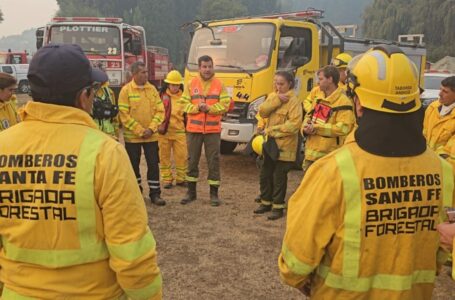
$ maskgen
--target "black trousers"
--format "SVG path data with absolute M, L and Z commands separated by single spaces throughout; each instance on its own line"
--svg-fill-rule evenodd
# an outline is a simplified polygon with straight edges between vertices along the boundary
M 288 172 L 293 168 L 294 162 L 279 161 L 273 161 L 269 156 L 265 154 L 260 174 L 260 181 L 261 203 L 264 205 L 272 205 L 273 208 L 285 208 L 285 199 L 287 188 L 287 176 Z
M 158 142 L 148 142 L 146 143 L 125 143 L 125 147 L 133 168 L 139 186 L 142 192 L 141 182 L 142 183 L 140 171 L 140 161 L 143 148 L 147 166 L 147 179 L 148 185 L 150 189 L 150 195 L 161 194 L 159 178 L 159 153 Z

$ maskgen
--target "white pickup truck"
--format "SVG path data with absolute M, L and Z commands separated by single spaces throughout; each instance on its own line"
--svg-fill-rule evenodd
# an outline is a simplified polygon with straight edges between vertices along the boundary
M 18 93 L 28 93 L 30 89 L 29 84 L 27 77 L 28 70 L 29 66 L 28 64 L 0 64 L 0 72 L 8 73 L 16 78 L 18 85 Z

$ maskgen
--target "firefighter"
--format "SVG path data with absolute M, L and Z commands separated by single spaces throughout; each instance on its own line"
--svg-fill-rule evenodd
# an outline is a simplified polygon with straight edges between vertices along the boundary
M 331 65 L 337 68 L 339 72 L 340 78 L 338 84 L 339 88 L 340 86 L 345 93 L 347 89 L 346 82 L 347 77 L 346 70 L 348 63 L 352 60 L 352 56 L 349 54 L 344 52 L 339 54 L 331 61 Z
M 438 225 L 438 230 L 440 235 L 440 239 L 441 245 L 445 250 L 452 252 L 452 260 L 455 255 L 455 225 L 453 216 L 450 225 L 448 222 Z M 455 171 L 455 136 L 453 136 L 448 142 L 444 148 L 444 149 L 440 156 L 447 160 L 452 166 Z M 455 281 L 455 267 L 452 266 L 452 277 Z
M 318 71 L 319 85 L 320 91 L 317 95 L 318 99 L 313 101 L 310 112 L 306 114 L 305 118 L 302 125 L 301 132 L 306 135 L 305 150 L 305 158 L 302 166 L 304 173 L 312 163 L 338 148 L 343 144 L 345 138 L 353 128 L 355 121 L 352 102 L 344 93 L 341 87 L 338 86 L 339 78 L 339 72 L 334 66 L 327 66 Z
M 443 206 L 452 206 L 455 202 L 453 170 L 449 164 L 427 148 L 422 132 L 422 111 L 419 96 L 419 76 L 416 67 L 398 47 L 390 45 L 378 45 L 364 54 L 354 58 L 349 65 L 348 93 L 353 99 L 360 114 L 355 139 L 341 148 L 317 161 L 308 171 L 299 188 L 289 201 L 287 227 L 279 260 L 280 275 L 283 281 L 315 299 L 431 299 L 438 264 L 445 255 L 438 253 L 439 240 L 436 228 L 443 214 Z
M 78 45 L 51 44 L 42 47 L 34 56 L 30 64 L 28 74 L 33 100 L 27 103 L 21 115 L 23 121 L 0 134 L 0 196 L 2 204 L 0 223 L 0 234 L 2 242 L 0 280 L 3 284 L 2 299 L 161 299 L 161 277 L 157 262 L 154 238 L 148 226 L 147 213 L 132 170 L 122 145 L 99 131 L 90 115 L 95 93 L 101 74 L 91 68 L 90 63 Z
M 166 189 L 172 188 L 173 178 L 171 167 L 171 151 L 175 161 L 176 176 L 175 177 L 177 186 L 185 186 L 185 179 L 187 168 L 187 148 L 185 132 L 185 116 L 182 107 L 179 102 L 182 94 L 183 86 L 183 77 L 176 69 L 167 74 L 161 93 L 161 98 L 163 102 L 165 110 L 165 120 L 158 128 L 158 132 L 160 133 L 159 140 L 160 170 L 163 183 Z
M 261 139 L 256 137 L 261 136 L 263 139 L 264 131 L 267 120 L 266 118 L 262 118 L 258 112 L 255 117 L 257 121 L 256 133 L 253 137 L 251 141 L 251 144 L 253 152 L 256 153 L 256 166 L 260 169 L 262 168 L 263 162 L 262 149 L 262 145 L 259 147 L 257 140 Z M 261 194 L 259 193 L 260 194 L 255 197 L 254 201 L 258 203 L 261 203 Z M 254 148 L 257 147 L 256 149 Z
M 263 214 L 271 210 L 271 215 L 267 217 L 270 220 L 275 220 L 283 217 L 283 211 L 285 207 L 285 199 L 287 187 L 287 174 L 293 166 L 296 159 L 296 152 L 298 140 L 298 134 L 302 121 L 302 106 L 300 101 L 295 94 L 293 89 L 295 82 L 293 75 L 284 71 L 279 71 L 275 75 L 276 92 L 270 93 L 264 103 L 259 106 L 259 113 L 262 118 L 267 118 L 267 120 L 264 131 L 267 140 L 262 150 L 263 159 L 263 163 L 260 174 L 261 205 L 253 212 L 256 214 Z M 276 153 L 273 153 L 273 145 L 276 145 Z
M 439 95 L 439 101 L 432 102 L 425 112 L 424 126 L 423 133 L 427 140 L 427 143 L 429 147 L 438 153 L 442 153 L 444 147 L 452 136 L 455 135 L 455 75 L 442 80 Z
M 220 184 L 220 169 L 219 165 L 220 145 L 221 121 L 222 115 L 228 111 L 230 105 L 231 99 L 224 86 L 220 80 L 215 77 L 213 65 L 213 59 L 209 56 L 204 55 L 198 58 L 199 75 L 190 81 L 183 94 L 180 102 L 184 108 L 184 112 L 187 113 L 187 123 L 186 127 L 189 159 L 188 166 L 188 170 L 186 178 L 188 186 L 188 190 L 186 196 L 181 200 L 181 204 L 187 204 L 197 199 L 196 186 L 199 175 L 199 171 L 198 166 L 203 144 L 208 166 L 208 181 L 210 188 L 210 202 L 212 206 L 220 206 L 220 200 L 218 196 L 218 191 Z
M 9 74 L 0 72 L 0 132 L 18 123 L 19 119 L 16 108 L 16 97 L 14 93 L 17 87 L 17 82 L 15 78 Z
M 453 223 L 446 222 L 438 225 L 437 227 L 440 237 L 440 239 L 441 247 L 447 251 L 452 253 L 452 260 L 454 256 L 455 258 L 455 223 Z M 452 279 L 455 280 L 455 265 L 454 267 L 452 263 L 452 269 L 451 276 L 452 274 Z
M 164 107 L 158 92 L 154 86 L 148 82 L 148 73 L 146 66 L 143 62 L 138 61 L 131 65 L 132 80 L 122 88 L 119 97 L 119 101 L 120 121 L 122 122 L 124 129 L 123 135 L 125 140 L 125 146 L 136 176 L 138 184 L 142 192 L 140 168 L 141 153 L 143 148 L 147 166 L 147 179 L 151 203 L 160 206 L 167 204 L 161 197 L 161 193 L 159 175 L 158 128 L 164 119 Z
M 118 109 L 118 105 L 116 99 L 115 94 L 109 86 L 109 79 L 107 75 L 104 70 L 100 68 L 103 74 L 102 83 L 95 96 L 94 105 L 92 116 L 97 124 L 99 129 L 110 136 L 116 140 L 118 140 L 119 136 L 119 128 Z

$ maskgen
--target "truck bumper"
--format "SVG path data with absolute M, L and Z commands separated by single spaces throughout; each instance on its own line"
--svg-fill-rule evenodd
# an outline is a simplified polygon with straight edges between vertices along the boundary
M 255 130 L 256 125 L 251 123 L 232 123 L 222 122 L 221 140 L 232 142 L 243 143 L 248 143 L 251 139 Z

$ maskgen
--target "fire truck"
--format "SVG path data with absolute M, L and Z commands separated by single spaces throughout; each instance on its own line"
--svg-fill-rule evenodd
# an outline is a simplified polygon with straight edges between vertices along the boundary
M 79 44 L 94 67 L 102 68 L 108 74 L 110 87 L 117 93 L 123 85 L 131 79 L 131 75 L 129 72 L 130 65 L 137 61 L 141 61 L 145 63 L 149 71 L 149 81 L 155 85 L 159 86 L 167 73 L 169 64 L 169 56 L 166 49 L 152 46 L 147 46 L 144 28 L 140 26 L 135 26 L 124 23 L 121 18 L 70 17 L 55 17 L 44 27 L 38 28 L 36 32 L 36 43 L 37 49 L 41 48 L 43 44 L 56 43 L 62 43 Z
M 185 83 L 198 74 L 197 58 L 203 55 L 209 55 L 213 58 L 216 75 L 223 83 L 235 102 L 234 109 L 225 115 L 222 122 L 221 145 L 221 153 L 231 153 L 239 143 L 247 143 L 254 134 L 257 121 L 255 117 L 259 106 L 273 89 L 272 85 L 274 73 L 278 70 L 284 70 L 294 73 L 296 80 L 295 90 L 299 98 L 303 100 L 311 90 L 315 82 L 317 70 L 330 63 L 332 58 L 341 52 L 347 52 L 354 56 L 361 53 L 378 44 L 397 44 L 420 69 L 422 81 L 425 66 L 426 50 L 422 45 L 411 43 L 399 43 L 390 41 L 354 38 L 342 35 L 330 22 L 322 22 L 323 10 L 309 9 L 310 10 L 272 15 L 249 17 L 202 22 L 198 21 L 186 24 L 192 28 L 192 40 L 185 70 Z
M 0 64 L 27 64 L 28 62 L 27 55 L 29 54 L 25 51 L 21 52 L 17 51 L 11 51 L 10 49 L 6 52 L 0 52 Z

